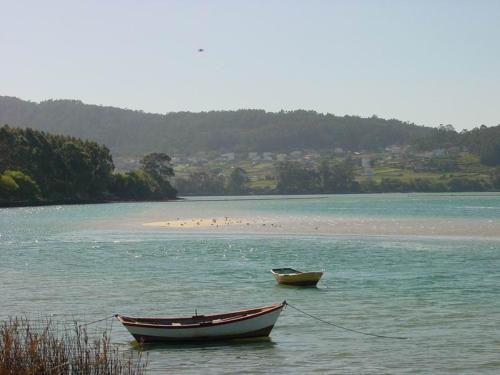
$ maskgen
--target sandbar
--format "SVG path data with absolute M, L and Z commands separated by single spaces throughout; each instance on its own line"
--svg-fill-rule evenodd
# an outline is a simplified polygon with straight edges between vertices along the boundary
M 400 218 L 382 217 L 300 216 L 292 215 L 282 217 L 278 216 L 232 217 L 207 217 L 181 218 L 143 223 L 146 227 L 170 230 L 178 230 L 201 231 L 257 234 L 263 233 L 314 235 L 314 234 L 331 235 L 362 235 L 407 236 L 433 236 L 500 238 L 500 221 L 480 219 L 466 219 L 468 220 L 441 218 Z
M 279 225 L 268 219 L 233 218 L 227 217 L 218 217 L 216 218 L 179 218 L 172 220 L 152 222 L 143 224 L 144 226 L 164 228 L 182 228 L 186 229 L 201 228 L 215 228 L 233 226 L 244 226 L 257 225 L 264 226 L 268 225 L 273 227 Z

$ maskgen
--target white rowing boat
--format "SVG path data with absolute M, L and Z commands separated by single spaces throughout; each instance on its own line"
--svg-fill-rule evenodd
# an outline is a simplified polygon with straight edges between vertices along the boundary
M 269 335 L 286 303 L 285 301 L 281 303 L 257 308 L 210 315 L 196 315 L 189 317 L 151 317 L 147 318 L 133 317 L 117 314 L 116 317 L 138 342 L 148 343 L 153 342 L 178 342 L 211 341 L 245 338 L 265 337 Z

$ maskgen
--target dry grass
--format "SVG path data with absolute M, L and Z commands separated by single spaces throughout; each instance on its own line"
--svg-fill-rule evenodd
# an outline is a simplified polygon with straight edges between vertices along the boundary
M 84 375 L 88 374 L 97 375 L 119 375 L 144 374 L 146 365 L 142 358 L 140 353 L 124 352 L 115 346 L 111 345 L 109 335 L 106 331 L 94 338 L 90 338 L 85 327 L 79 326 L 74 321 L 69 329 L 66 324 L 55 323 L 49 319 L 35 320 L 30 320 L 26 318 L 12 318 L 0 325 L 0 375 L 56 375 L 73 374 Z

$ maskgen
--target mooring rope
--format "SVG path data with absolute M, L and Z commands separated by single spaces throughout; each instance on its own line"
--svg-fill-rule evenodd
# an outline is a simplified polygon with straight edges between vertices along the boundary
M 93 324 L 110 319 L 116 317 L 116 314 L 115 314 L 108 316 L 104 318 L 96 320 L 90 322 L 84 323 L 78 325 L 79 327 L 83 326 L 87 326 Z
M 112 314 L 114 315 L 107 316 L 103 318 L 96 320 L 79 324 L 76 324 L 77 321 L 75 321 L 75 326 L 71 328 L 66 328 L 62 330 L 64 332 L 78 330 L 84 327 L 97 323 L 108 320 L 112 318 L 116 317 L 116 314 Z
M 398 340 L 408 339 L 408 337 L 392 336 L 381 335 L 370 333 L 360 331 L 353 329 L 348 328 L 325 320 L 316 316 L 310 314 L 292 305 L 287 302 L 285 302 L 286 305 L 300 312 L 305 315 L 329 325 L 333 326 L 337 328 L 356 333 L 364 335 L 376 337 L 380 338 L 393 339 L 400 339 Z

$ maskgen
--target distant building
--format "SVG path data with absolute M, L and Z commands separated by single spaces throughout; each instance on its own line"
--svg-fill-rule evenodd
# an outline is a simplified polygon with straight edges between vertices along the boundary
M 234 152 L 230 152 L 228 153 L 224 153 L 220 155 L 220 159 L 226 161 L 234 161 L 235 159 L 235 154 Z
M 276 160 L 282 162 L 287 160 L 288 159 L 288 155 L 286 154 L 277 154 L 276 156 Z
M 273 161 L 274 159 L 274 153 L 270 152 L 264 152 L 262 155 L 262 159 L 266 161 Z
M 385 148 L 386 151 L 389 152 L 396 154 L 402 153 L 404 151 L 404 147 L 400 145 L 392 145 L 390 146 Z
M 433 157 L 434 155 L 432 151 L 425 151 L 423 152 L 418 152 L 414 153 L 414 156 L 421 159 L 429 159 Z
M 171 163 L 174 164 L 180 164 L 184 162 L 185 162 L 185 158 L 181 156 L 172 156 L 171 159 Z
M 446 151 L 443 149 L 436 149 L 432 151 L 432 155 L 435 157 L 442 157 L 446 155 Z
M 260 160 L 260 158 L 259 153 L 255 152 L 249 152 L 248 155 L 248 159 L 252 161 L 256 161 Z
M 336 147 L 335 149 L 334 147 L 334 152 L 335 154 L 339 154 L 339 155 L 344 153 L 344 149 L 341 147 Z

